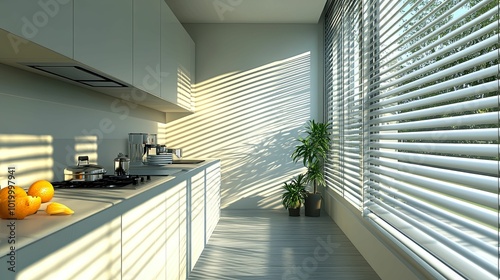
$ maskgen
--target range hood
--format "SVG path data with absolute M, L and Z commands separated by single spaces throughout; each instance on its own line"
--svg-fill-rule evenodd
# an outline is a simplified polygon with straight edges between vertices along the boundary
M 108 95 L 122 100 L 127 103 L 134 103 L 158 111 L 151 114 L 156 116 L 155 121 L 164 122 L 174 120 L 193 113 L 189 110 L 166 100 L 160 96 L 145 91 L 126 82 L 118 79 L 73 59 L 56 52 L 31 41 L 25 39 L 0 28 L 0 38 L 8 38 L 0 40 L 0 63 L 30 72 L 62 81 Z M 140 100 L 134 100 L 131 95 L 140 96 Z M 162 115 L 156 113 L 168 113 Z
M 125 89 L 130 88 L 130 85 L 110 77 L 103 73 L 94 70 L 70 58 L 35 43 L 13 34 L 1 28 L 0 29 L 0 59 L 0 63 L 15 67 L 72 83 L 82 86 L 92 87 L 96 90 L 104 90 Z
M 34 69 L 42 71 L 76 82 L 92 87 L 120 88 L 127 87 L 127 86 L 123 84 L 84 68 L 80 66 L 74 65 L 53 65 L 25 64 L 25 65 Z

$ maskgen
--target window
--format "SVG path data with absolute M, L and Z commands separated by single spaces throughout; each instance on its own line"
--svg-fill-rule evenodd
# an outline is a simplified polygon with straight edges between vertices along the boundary
M 327 92 L 337 94 L 329 94 L 326 99 L 328 103 L 326 110 L 329 122 L 333 124 L 333 138 L 331 151 L 325 171 L 325 176 L 334 190 L 341 194 L 354 205 L 361 209 L 362 199 L 362 134 L 363 115 L 362 64 L 361 33 L 362 29 L 361 10 L 361 1 L 335 1 L 328 11 L 329 22 L 325 30 L 327 42 L 325 55 L 326 59 L 326 73 L 325 77 Z
M 331 2 L 325 17 L 325 87 L 327 120 L 334 124 L 333 143 L 325 169 L 327 185 L 359 209 L 364 218 L 412 256 L 438 278 L 499 279 L 499 93 L 499 0 L 407 0 L 403 1 L 381 0 L 344 0 Z

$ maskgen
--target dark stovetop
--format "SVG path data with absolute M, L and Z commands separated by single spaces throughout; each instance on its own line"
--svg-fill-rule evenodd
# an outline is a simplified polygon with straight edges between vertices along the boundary
M 150 180 L 150 176 L 124 176 L 104 175 L 102 179 L 97 180 L 93 181 L 85 181 L 73 180 L 65 181 L 51 182 L 54 188 L 122 188 L 128 186 L 134 186 L 138 184 L 147 180 Z

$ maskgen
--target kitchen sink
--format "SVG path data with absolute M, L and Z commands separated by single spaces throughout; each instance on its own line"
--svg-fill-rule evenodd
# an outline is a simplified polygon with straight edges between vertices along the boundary
M 172 164 L 198 164 L 205 161 L 206 160 L 202 160 L 186 159 L 177 159 L 172 161 Z

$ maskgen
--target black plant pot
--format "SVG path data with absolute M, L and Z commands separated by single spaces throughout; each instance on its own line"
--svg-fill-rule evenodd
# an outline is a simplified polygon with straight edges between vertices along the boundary
M 320 193 L 314 193 L 316 194 L 309 193 L 305 199 L 305 204 L 304 202 L 305 208 L 305 216 L 314 217 L 319 217 L 320 215 L 322 198 Z
M 289 214 L 289 216 L 300 216 L 300 208 L 294 208 L 296 209 L 288 208 Z

